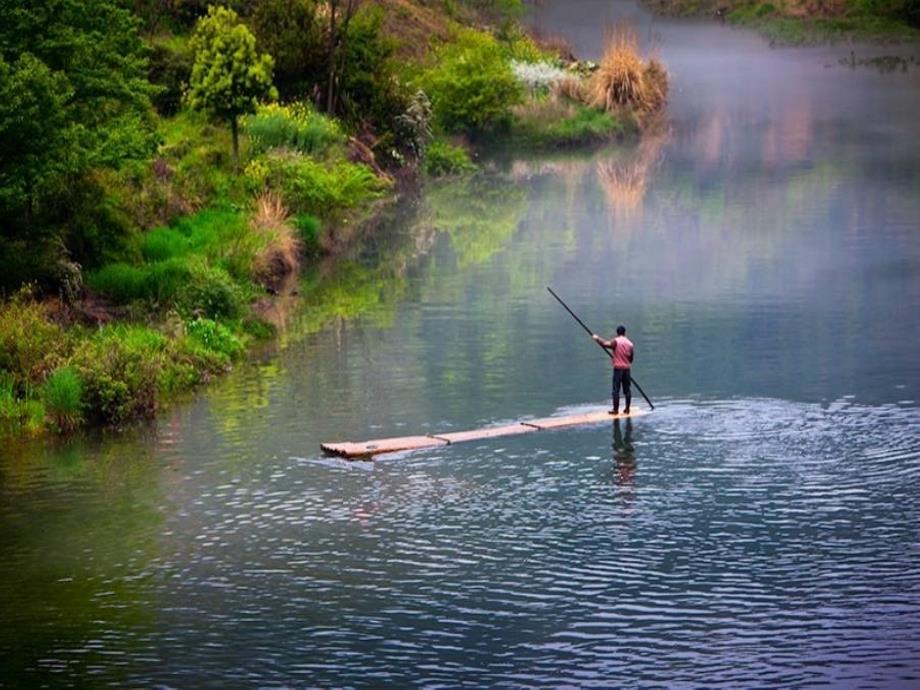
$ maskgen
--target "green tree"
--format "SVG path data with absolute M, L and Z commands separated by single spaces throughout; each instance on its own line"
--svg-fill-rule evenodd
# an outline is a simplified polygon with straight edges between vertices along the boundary
M 93 261 L 101 247 L 89 237 L 100 236 L 97 170 L 118 168 L 130 160 L 145 160 L 155 148 L 156 139 L 152 124 L 145 51 L 137 30 L 137 21 L 119 0 L 33 0 L 26 2 L 0 1 L 0 285 L 14 286 L 21 279 L 41 279 L 53 275 L 52 264 L 65 253 L 85 264 Z M 89 253 L 78 257 L 73 249 L 79 245 Z
M 325 73 L 326 49 L 323 33 L 317 14 L 317 0 L 263 0 L 255 6 L 249 22 L 258 40 L 259 45 L 275 58 L 275 82 L 283 98 L 297 98 L 311 95 L 312 88 L 321 81 Z
M 211 6 L 207 15 L 198 22 L 191 44 L 195 57 L 190 80 L 189 103 L 193 108 L 205 111 L 230 122 L 232 133 L 234 163 L 239 165 L 239 143 L 238 138 L 239 116 L 255 112 L 259 100 L 277 98 L 277 92 L 272 84 L 273 59 L 269 54 L 257 54 L 255 37 L 232 9 Z
M 0 56 L 0 207 L 9 210 L 25 209 L 27 220 L 33 213 L 38 199 L 62 180 L 81 168 L 85 155 L 78 142 L 79 126 L 68 118 L 67 106 L 74 93 L 65 75 L 53 72 L 42 62 L 26 52 L 11 66 Z

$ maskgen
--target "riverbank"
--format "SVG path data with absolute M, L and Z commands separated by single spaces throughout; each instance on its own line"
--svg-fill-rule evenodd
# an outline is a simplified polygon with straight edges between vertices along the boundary
M 641 60 L 634 35 L 621 31 L 612 38 L 600 64 L 578 62 L 562 42 L 526 34 L 510 15 L 493 16 L 469 9 L 446 19 L 422 5 L 401 2 L 400 22 L 369 5 L 349 16 L 335 70 L 336 95 L 322 94 L 323 77 L 289 49 L 322 46 L 321 15 L 301 15 L 320 36 L 273 34 L 282 17 L 214 11 L 199 19 L 144 17 L 150 59 L 146 83 L 156 112 L 147 112 L 146 155 L 128 155 L 113 164 L 88 163 L 78 174 L 82 185 L 66 191 L 51 185 L 36 199 L 28 193 L 4 212 L 14 219 L 0 253 L 4 287 L 11 296 L 0 305 L 0 434 L 67 433 L 86 425 L 118 427 L 154 415 L 167 402 L 229 370 L 255 343 L 272 338 L 275 327 L 266 317 L 275 294 L 294 285 L 302 268 L 333 257 L 363 237 L 379 209 L 432 178 L 473 173 L 476 153 L 497 146 L 537 149 L 572 147 L 639 135 L 648 120 L 665 106 L 668 76 L 660 62 Z M 216 98 L 202 75 L 207 57 L 222 44 L 207 37 L 224 29 L 244 38 L 237 55 L 251 55 L 250 76 L 273 64 L 276 78 L 260 85 L 242 105 L 199 106 Z M 424 50 L 406 40 L 415 24 L 426 24 L 434 37 Z M 304 79 L 312 79 L 314 99 L 304 96 Z M 47 175 L 57 174 L 49 157 Z
M 915 3 L 904 0 L 893 0 L 886 2 L 870 2 L 863 0 L 834 0 L 830 2 L 814 2 L 807 0 L 780 0 L 776 2 L 745 2 L 741 0 L 645 0 L 645 4 L 655 12 L 675 16 L 708 16 L 714 19 L 757 30 L 776 45 L 799 45 L 847 41 L 920 42 L 920 7 Z

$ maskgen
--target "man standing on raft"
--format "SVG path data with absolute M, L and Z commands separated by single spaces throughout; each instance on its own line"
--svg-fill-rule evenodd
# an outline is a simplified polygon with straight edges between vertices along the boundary
M 613 416 L 619 413 L 619 391 L 621 386 L 625 397 L 625 403 L 624 414 L 630 414 L 631 394 L 630 368 L 634 358 L 634 345 L 626 336 L 625 326 L 619 325 L 616 330 L 617 336 L 611 340 L 605 340 L 596 334 L 592 334 L 593 339 L 607 349 L 612 352 L 613 374 L 612 390 L 613 408 L 610 412 Z

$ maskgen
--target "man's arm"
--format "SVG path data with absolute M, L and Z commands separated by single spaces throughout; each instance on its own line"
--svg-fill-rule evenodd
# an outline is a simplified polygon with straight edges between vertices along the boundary
M 593 339 L 604 347 L 612 350 L 616 348 L 616 343 L 612 340 L 606 340 L 596 334 L 592 334 Z

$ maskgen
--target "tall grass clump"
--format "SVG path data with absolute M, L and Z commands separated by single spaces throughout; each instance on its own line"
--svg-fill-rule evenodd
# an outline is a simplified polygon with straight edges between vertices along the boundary
M 310 105 L 303 103 L 295 103 L 290 105 L 268 104 L 260 107 L 256 114 L 246 119 L 244 126 L 250 138 L 251 148 L 254 153 L 261 153 L 271 148 L 290 148 L 311 155 L 321 155 L 333 146 L 343 144 L 346 140 L 346 136 L 336 121 L 315 111 Z
M 62 433 L 70 432 L 77 428 L 82 421 L 83 393 L 83 384 L 75 369 L 71 366 L 64 366 L 53 371 L 40 389 L 40 398 L 44 405 L 48 424 L 55 430 Z
M 604 54 L 597 70 L 587 82 L 586 97 L 588 105 L 610 112 L 633 112 L 640 115 L 654 112 L 663 106 L 667 92 L 667 74 L 660 62 L 653 59 L 646 64 L 639 55 L 637 35 L 632 27 L 620 25 L 607 34 Z
M 253 264 L 253 277 L 263 283 L 271 283 L 283 276 L 294 272 L 299 268 L 302 246 L 297 231 L 291 221 L 290 214 L 279 194 L 271 192 L 263 192 L 256 201 L 256 207 L 250 222 L 253 230 L 264 237 L 264 245 L 260 252 L 255 256 Z

